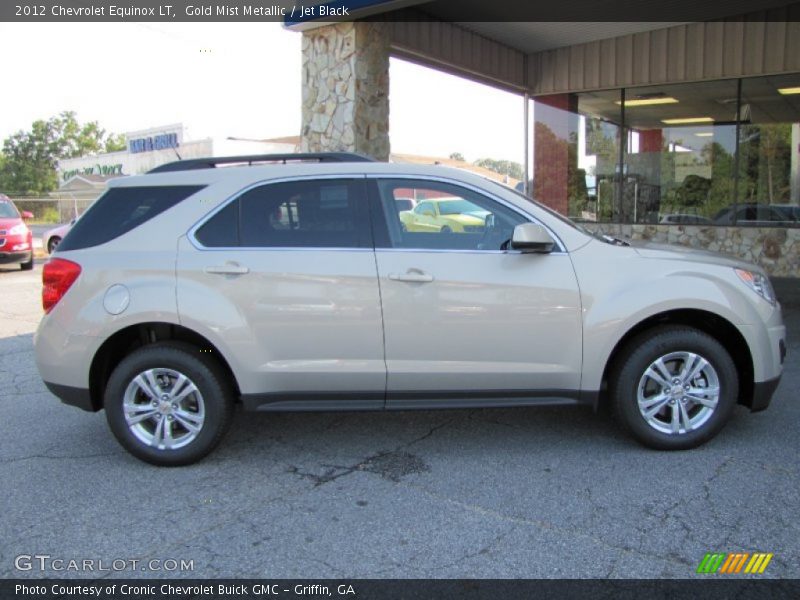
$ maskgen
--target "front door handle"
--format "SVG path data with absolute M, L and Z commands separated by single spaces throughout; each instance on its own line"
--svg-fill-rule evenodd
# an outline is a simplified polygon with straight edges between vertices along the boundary
M 237 263 L 230 262 L 223 265 L 208 266 L 204 268 L 204 272 L 209 274 L 240 275 L 246 274 L 249 272 L 249 268 L 242 266 Z
M 393 273 L 388 275 L 388 278 L 393 281 L 409 282 L 416 283 L 426 283 L 431 282 L 435 279 L 433 276 L 418 269 L 410 269 L 404 274 L 399 274 Z

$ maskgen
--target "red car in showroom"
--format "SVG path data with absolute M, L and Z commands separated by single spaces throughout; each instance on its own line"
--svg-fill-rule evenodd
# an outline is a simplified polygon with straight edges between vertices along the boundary
M 23 220 L 32 218 L 33 214 L 27 211 L 19 212 L 13 202 L 6 196 L 0 194 L 0 265 L 15 263 L 19 263 L 23 270 L 31 270 L 33 266 L 33 250 L 32 233 Z

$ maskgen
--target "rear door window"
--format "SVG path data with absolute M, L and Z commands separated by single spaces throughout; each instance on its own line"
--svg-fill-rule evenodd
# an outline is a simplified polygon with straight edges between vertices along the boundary
M 197 230 L 195 237 L 204 247 L 279 247 L 342 248 L 371 247 L 372 243 L 364 191 L 364 179 L 326 179 L 295 181 L 262 185 L 247 191 L 213 216 Z
M 201 190 L 205 186 L 144 186 L 112 188 L 95 201 L 93 205 L 75 223 L 58 247 L 58 251 L 75 250 L 96 246 L 112 240 L 128 232 Z

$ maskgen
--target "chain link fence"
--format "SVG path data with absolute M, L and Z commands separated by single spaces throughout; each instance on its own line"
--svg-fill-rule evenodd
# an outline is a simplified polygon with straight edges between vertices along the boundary
M 57 224 L 66 223 L 83 213 L 94 200 L 94 198 L 89 199 L 65 198 L 42 198 L 20 197 L 11 197 L 19 212 L 28 211 L 34 214 L 32 222 L 44 224 Z

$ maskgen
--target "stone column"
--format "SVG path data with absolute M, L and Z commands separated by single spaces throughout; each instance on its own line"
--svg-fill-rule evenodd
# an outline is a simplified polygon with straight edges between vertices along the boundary
M 306 152 L 349 151 L 362 153 L 383 161 L 388 160 L 390 151 L 388 127 L 389 103 L 389 39 L 385 23 L 343 22 L 303 32 L 302 48 L 303 58 L 301 151 Z

